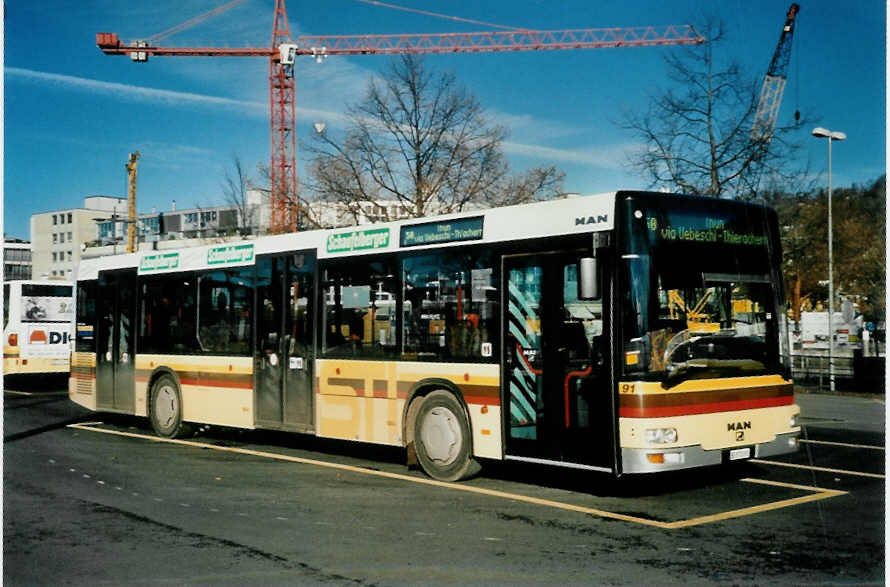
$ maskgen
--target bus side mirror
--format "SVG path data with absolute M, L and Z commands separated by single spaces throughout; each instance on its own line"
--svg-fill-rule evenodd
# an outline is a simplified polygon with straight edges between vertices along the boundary
M 592 257 L 587 257 L 579 259 L 579 299 L 586 300 L 594 300 L 601 298 L 598 264 L 597 259 Z

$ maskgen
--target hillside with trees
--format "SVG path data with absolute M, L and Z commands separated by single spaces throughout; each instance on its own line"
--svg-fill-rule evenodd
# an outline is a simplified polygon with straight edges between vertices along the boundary
M 885 320 L 886 262 L 885 254 L 886 230 L 885 218 L 886 200 L 886 179 L 882 177 L 868 184 L 832 189 L 832 210 L 834 229 L 834 268 L 835 292 L 839 297 L 852 299 L 869 322 Z M 792 194 L 773 191 L 763 195 L 766 201 L 778 211 L 782 235 L 787 298 L 793 318 L 799 319 L 799 312 L 827 306 L 828 293 L 827 208 L 828 203 L 827 190 L 823 188 L 806 193 Z

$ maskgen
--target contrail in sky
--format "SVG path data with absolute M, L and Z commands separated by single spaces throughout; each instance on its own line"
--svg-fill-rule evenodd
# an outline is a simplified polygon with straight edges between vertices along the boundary
M 268 103 L 186 92 L 153 88 L 13 67 L 6 67 L 4 71 L 8 75 L 29 81 L 67 87 L 83 91 L 115 96 L 120 99 L 176 106 L 201 105 L 219 107 L 256 117 L 268 117 Z M 614 147 L 601 147 L 581 150 L 556 148 L 533 144 L 505 141 L 502 146 L 507 153 L 566 163 L 593 165 L 598 167 L 615 168 L 621 167 Z M 296 107 L 295 112 L 298 119 L 310 121 L 343 121 L 347 118 L 343 113 Z

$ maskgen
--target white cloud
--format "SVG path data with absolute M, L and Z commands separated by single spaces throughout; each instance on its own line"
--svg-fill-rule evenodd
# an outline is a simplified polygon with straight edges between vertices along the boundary
M 160 89 L 13 67 L 7 67 L 4 72 L 9 76 L 36 83 L 41 83 L 133 101 L 167 105 L 173 107 L 210 107 L 234 110 L 243 115 L 268 117 L 268 103 L 264 101 L 238 99 L 197 93 Z M 508 154 L 565 164 L 581 164 L 612 169 L 620 169 L 625 159 L 625 153 L 634 145 L 616 145 L 575 149 L 554 148 L 528 142 L 538 137 L 569 134 L 570 130 L 559 122 L 538 122 L 528 116 L 497 113 L 496 117 L 505 123 L 525 129 L 524 142 L 506 141 L 503 147 Z M 322 121 L 335 124 L 344 122 L 346 117 L 343 111 L 296 107 L 295 112 L 296 118 L 302 122 Z M 332 79 L 340 79 L 337 94 L 343 95 L 343 90 L 350 87 L 354 90 L 358 85 L 367 83 L 366 72 L 355 69 L 349 72 L 348 81 L 344 82 L 342 77 L 334 75 Z M 311 81 L 323 85 L 320 79 L 316 78 Z M 365 81 L 358 80 L 361 75 Z
M 506 141 L 503 146 L 506 152 L 513 155 L 517 155 L 564 164 L 582 164 L 602 168 L 619 170 L 623 169 L 626 158 L 626 153 L 634 146 L 630 144 L 620 144 L 572 149 L 556 148 L 539 145 Z
M 142 86 L 112 82 L 12 67 L 8 67 L 4 70 L 7 75 L 33 82 L 46 84 L 114 97 L 125 100 L 167 105 L 172 107 L 193 106 L 205 106 L 223 108 L 252 116 L 269 117 L 269 106 L 267 101 L 244 100 L 212 95 L 153 88 Z M 307 121 L 326 120 L 339 120 L 343 118 L 342 113 L 317 109 L 296 107 L 295 114 L 298 119 Z
M 246 110 L 259 115 L 268 106 L 262 103 L 201 94 L 159 89 L 59 74 L 12 67 L 6 67 L 4 73 L 30 81 L 71 88 L 94 93 L 99 93 L 129 100 L 159 102 L 174 106 L 179 105 L 200 104 L 232 108 L 236 108 L 240 111 Z

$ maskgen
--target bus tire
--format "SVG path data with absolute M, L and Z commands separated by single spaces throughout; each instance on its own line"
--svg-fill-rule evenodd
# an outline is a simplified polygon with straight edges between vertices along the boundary
M 436 390 L 427 395 L 422 401 L 414 421 L 414 442 L 417 459 L 424 471 L 432 478 L 443 481 L 457 481 L 475 475 L 481 468 L 472 456 L 472 440 L 469 423 L 464 408 L 452 393 L 442 390 Z
M 182 421 L 182 403 L 181 394 L 177 384 L 173 377 L 165 374 L 159 377 L 152 386 L 150 400 L 150 419 L 153 428 L 158 435 L 167 438 L 178 438 L 188 435 L 191 431 L 191 426 Z

